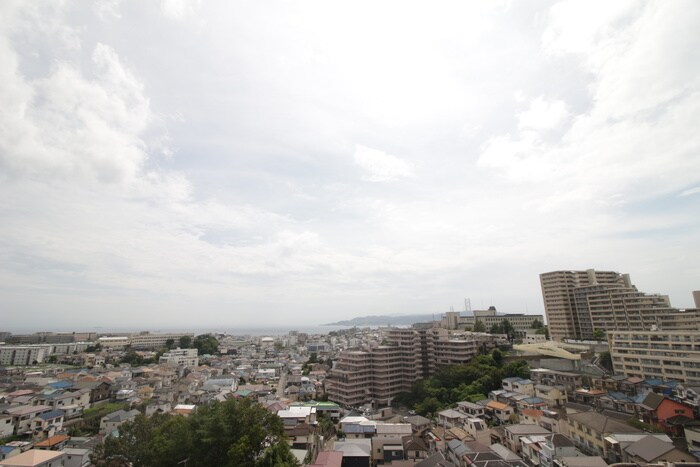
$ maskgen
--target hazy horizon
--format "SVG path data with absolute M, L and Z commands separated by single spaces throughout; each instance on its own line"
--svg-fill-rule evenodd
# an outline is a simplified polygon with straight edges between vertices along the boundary
M 93 2 L 0 2 L 0 309 L 9 328 L 103 326 L 187 326 L 193 321 L 255 327 L 269 323 L 318 324 L 367 315 L 440 313 L 463 309 L 467 297 L 475 310 L 493 305 L 503 312 L 544 313 L 538 275 L 551 270 L 591 268 L 629 273 L 639 291 L 668 295 L 676 308 L 693 307 L 692 291 L 700 289 L 700 94 L 700 3 L 692 1 L 577 2 L 573 1 L 415 3 L 411 2 L 231 2 L 102 0 Z

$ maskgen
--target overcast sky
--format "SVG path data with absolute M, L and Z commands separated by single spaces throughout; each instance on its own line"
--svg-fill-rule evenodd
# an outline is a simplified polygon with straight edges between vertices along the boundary
M 668 294 L 676 307 L 692 306 L 691 291 L 700 287 L 700 2 L 692 1 L 375 2 L 88 1 L 69 2 L 0 1 L 0 304 L 3 328 L 55 328 L 203 326 L 267 326 L 323 323 L 362 315 L 436 313 L 463 308 L 467 296 L 475 309 L 493 305 L 503 312 L 544 313 L 538 274 L 550 270 L 592 268 L 628 272 L 641 291 Z

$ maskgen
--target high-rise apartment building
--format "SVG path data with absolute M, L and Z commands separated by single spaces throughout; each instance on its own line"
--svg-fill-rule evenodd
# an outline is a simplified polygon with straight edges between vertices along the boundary
M 495 338 L 487 334 L 471 333 L 458 339 L 450 338 L 446 329 L 436 327 L 417 326 L 410 328 L 396 328 L 389 331 L 387 335 L 388 345 L 383 345 L 367 350 L 354 350 L 342 352 L 335 368 L 331 370 L 325 382 L 328 399 L 347 406 L 356 406 L 373 401 L 376 406 L 389 405 L 392 398 L 401 392 L 410 390 L 412 385 L 416 380 L 431 377 L 439 367 L 466 363 L 483 348 L 488 349 L 495 347 Z
M 663 330 L 682 329 L 700 329 L 700 309 L 681 310 L 671 307 L 668 296 L 641 292 L 631 283 L 629 275 L 608 271 L 596 271 L 591 269 L 586 271 L 558 271 L 540 274 L 545 309 L 552 338 L 560 341 L 565 338 L 586 339 L 593 338 L 596 331 L 665 329 Z
M 576 312 L 575 298 L 575 292 L 578 288 L 590 286 L 611 287 L 624 287 L 626 278 L 617 272 L 607 271 L 596 271 L 591 269 L 586 271 L 557 271 L 540 274 L 540 279 L 546 316 L 550 335 L 553 340 L 561 341 L 565 338 L 581 338 L 586 331 L 586 338 L 590 327 L 590 318 L 583 309 L 580 314 Z

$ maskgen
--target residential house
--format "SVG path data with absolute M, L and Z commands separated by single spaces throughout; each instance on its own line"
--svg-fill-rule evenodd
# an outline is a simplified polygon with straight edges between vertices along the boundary
M 656 393 L 649 393 L 639 406 L 641 416 L 644 422 L 661 429 L 673 436 L 683 436 L 682 424 L 683 419 L 690 421 L 694 420 L 694 414 L 692 408 L 681 403 Z M 680 424 L 678 420 L 680 417 Z
M 516 424 L 512 425 L 506 426 L 504 428 L 505 438 L 504 436 L 505 445 L 508 449 L 517 454 L 520 454 L 522 450 L 521 438 L 525 436 L 539 435 L 541 436 L 553 434 L 550 431 L 536 425 L 526 424 Z
M 546 401 L 538 397 L 529 397 L 522 399 L 517 402 L 517 407 L 520 412 L 524 409 L 536 409 L 540 410 L 548 408 Z
M 670 463 L 695 462 L 695 457 L 675 447 L 672 442 L 666 442 L 654 436 L 647 436 L 625 448 L 624 451 L 626 458 L 624 462 L 638 463 L 638 465 L 647 464 Z
M 535 384 L 532 380 L 528 379 L 519 379 L 511 383 L 512 391 L 516 392 L 530 396 L 535 396 L 535 387 L 534 389 Z
M 464 421 L 463 426 L 464 431 L 473 439 L 478 442 L 486 445 L 490 444 L 490 433 L 488 427 L 486 423 L 483 419 L 479 418 L 470 417 Z
M 575 402 L 595 407 L 599 407 L 600 403 L 599 401 L 602 396 L 606 395 L 607 391 L 599 389 L 591 388 L 577 388 L 573 393 L 573 399 Z
M 21 405 L 21 406 L 6 408 L 5 413 L 11 416 L 14 429 L 13 434 L 19 435 L 33 432 L 32 431 L 32 422 L 34 418 L 43 413 L 51 412 L 51 407 L 46 405 L 39 405 L 35 406 L 29 405 Z
M 568 415 L 568 425 L 572 440 L 577 447 L 585 452 L 592 453 L 607 458 L 607 454 L 608 447 L 605 441 L 605 437 L 613 433 L 638 433 L 642 431 L 633 427 L 622 421 L 602 414 L 595 411 L 589 411 Z
M 445 428 L 457 427 L 461 426 L 463 421 L 469 417 L 462 412 L 457 410 L 451 409 L 446 409 L 438 413 L 438 424 Z
M 124 411 L 126 410 L 118 410 L 103 417 L 100 422 L 100 428 L 99 432 L 103 434 L 107 434 L 111 433 L 123 424 L 129 421 L 133 421 L 140 412 L 137 410 Z
M 565 457 L 576 457 L 582 455 L 575 447 L 571 439 L 561 434 L 554 434 L 546 437 L 545 443 L 541 445 L 541 449 L 539 453 L 539 467 L 553 467 L 555 460 Z
M 343 431 L 347 439 L 353 439 L 372 438 L 376 433 L 376 421 L 372 421 L 362 416 L 347 416 L 340 420 L 341 431 Z
M 47 438 L 34 444 L 34 448 L 38 449 L 51 450 L 62 450 L 70 439 L 70 436 L 63 434 L 59 434 Z
M 53 451 L 30 449 L 30 450 L 0 461 L 0 466 L 5 467 L 63 467 L 64 465 L 65 453 L 60 451 Z
M 637 407 L 636 399 L 622 392 L 613 391 L 601 396 L 598 402 L 600 408 L 626 413 L 631 415 L 636 413 Z
M 278 411 L 277 415 L 282 419 L 284 426 L 295 426 L 301 423 L 305 423 L 310 425 L 316 422 L 316 407 L 295 406 L 291 406 L 287 409 Z
M 13 423 L 13 417 L 8 414 L 0 414 L 0 439 L 8 437 L 13 435 L 15 426 Z
M 373 465 L 377 465 L 390 464 L 395 461 L 399 461 L 405 459 L 405 454 L 402 439 L 394 437 L 388 438 L 373 437 L 371 440 L 371 448 Z
M 684 428 L 684 436 L 686 440 L 688 452 L 695 454 L 696 458 L 700 459 L 700 426 L 696 426 L 686 425 Z
M 686 405 L 693 407 L 694 410 L 697 414 L 700 409 L 700 385 L 696 384 L 690 384 L 686 383 L 684 384 L 680 384 L 676 387 L 674 391 L 675 395 L 675 399 Z
M 307 450 L 312 446 L 314 439 L 314 434 L 315 432 L 314 427 L 306 423 L 300 423 L 296 425 L 284 427 L 284 432 L 292 449 L 302 449 Z
M 431 421 L 425 417 L 418 415 L 414 415 L 405 418 L 405 421 L 411 424 L 412 429 L 413 433 L 420 436 L 425 432 L 430 429 L 431 425 Z
M 488 414 L 492 417 L 492 419 L 501 423 L 508 423 L 510 419 L 514 414 L 514 408 L 506 404 L 492 400 L 488 402 L 486 406 L 486 410 Z
M 333 451 L 341 451 L 343 454 L 343 466 L 354 467 L 370 467 L 371 463 L 371 439 L 348 439 L 344 441 L 336 441 L 333 445 Z
M 485 417 L 485 407 L 481 405 L 468 401 L 462 401 L 457 403 L 457 410 L 458 410 L 471 417 Z
M 543 414 L 543 410 L 531 409 L 524 409 L 519 412 L 519 418 L 520 423 L 524 424 L 528 424 L 539 425 L 539 421 Z
M 0 445 L 0 460 L 3 460 L 17 455 L 21 453 L 21 449 L 19 447 L 13 446 L 4 445 Z
M 429 449 L 424 440 L 418 436 L 404 436 L 402 439 L 403 450 L 405 459 L 414 461 L 416 461 L 428 458 Z
M 51 410 L 53 411 L 41 413 L 35 417 L 32 421 L 31 429 L 35 436 L 42 438 L 52 436 L 63 429 L 63 410 Z
M 89 400 L 91 405 L 102 401 L 109 400 L 111 396 L 111 385 L 104 381 L 87 381 L 83 382 L 74 383 L 73 388 L 80 390 L 81 389 L 85 389 L 89 390 Z
M 583 386 L 588 380 L 588 378 L 579 373 L 540 368 L 530 370 L 530 378 L 537 384 L 542 384 L 552 386 L 564 386 L 565 390 L 570 393 Z
M 309 467 L 341 467 L 343 459 L 343 453 L 338 451 L 322 451 L 318 453 L 318 454 L 313 464 L 310 464 Z
M 63 450 L 64 454 L 65 452 L 64 467 L 87 467 L 91 466 L 90 455 L 92 451 L 88 449 L 74 448 L 67 448 Z
M 549 409 L 559 408 L 565 405 L 567 400 L 567 393 L 565 387 L 561 385 L 557 385 L 549 386 L 541 384 L 537 384 L 535 387 L 535 396 L 540 398 L 546 401 L 546 404 Z

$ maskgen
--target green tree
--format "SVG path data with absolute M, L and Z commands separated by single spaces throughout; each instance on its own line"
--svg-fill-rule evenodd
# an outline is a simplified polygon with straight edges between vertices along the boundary
M 602 329 L 595 329 L 593 333 L 593 338 L 597 341 L 601 341 L 605 339 L 606 337 L 606 331 Z
M 532 323 L 531 326 L 531 328 L 535 329 L 539 329 L 543 328 L 544 325 L 543 324 L 540 320 L 536 318 Z
M 193 342 L 194 347 L 198 349 L 198 354 L 201 355 L 207 355 L 205 354 L 213 355 L 218 352 L 218 347 L 219 343 L 217 339 L 210 334 L 205 334 L 203 335 L 196 336 Z
M 507 335 L 508 339 L 512 341 L 515 337 L 515 329 L 512 325 L 509 320 L 505 319 L 501 322 L 502 333 Z
M 486 328 L 484 323 L 481 320 L 477 319 L 475 321 L 474 328 L 474 332 L 486 332 Z
M 494 349 L 491 353 L 491 356 L 494 362 L 498 367 L 502 364 L 503 360 L 504 357 L 502 352 L 498 349 Z
M 175 342 L 174 339 L 170 338 L 166 340 L 165 345 L 168 350 L 172 349 L 174 345 Z
M 179 339 L 179 347 L 184 349 L 187 348 L 191 348 L 192 343 L 192 339 L 190 336 L 184 335 L 186 336 L 181 336 Z
M 214 402 L 198 407 L 197 411 L 189 417 L 156 414 L 149 418 L 137 416 L 135 420 L 120 426 L 120 437 L 108 437 L 102 445 L 96 449 L 91 459 L 95 465 L 112 467 L 111 462 L 126 461 L 136 467 L 163 467 L 176 465 L 186 458 L 190 467 L 218 466 L 232 467 L 237 466 L 266 467 L 278 466 L 293 467 L 299 466 L 284 438 L 282 420 L 252 399 L 230 399 L 224 402 Z

